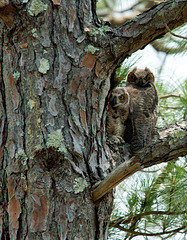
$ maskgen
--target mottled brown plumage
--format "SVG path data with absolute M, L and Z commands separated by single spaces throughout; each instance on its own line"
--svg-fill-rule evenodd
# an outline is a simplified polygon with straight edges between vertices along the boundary
M 125 89 L 124 87 L 120 87 L 113 89 L 113 90 L 110 94 L 108 100 L 107 122 L 107 123 L 106 127 L 108 139 L 116 143 L 120 143 L 123 141 L 124 137 L 125 127 L 125 123 L 127 119 L 129 112 L 129 95 Z
M 136 67 L 130 71 L 127 77 L 126 89 L 130 96 L 130 109 L 128 121 L 126 122 L 127 126 L 127 130 L 125 133 L 125 141 L 130 143 L 132 151 L 135 152 L 152 143 L 152 141 L 155 131 L 155 127 L 157 120 L 157 115 L 158 99 L 157 90 L 154 83 L 154 76 L 152 72 L 148 68 L 142 69 L 137 69 Z

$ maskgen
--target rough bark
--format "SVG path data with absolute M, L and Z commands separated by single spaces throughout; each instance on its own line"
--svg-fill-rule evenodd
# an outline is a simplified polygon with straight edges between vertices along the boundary
M 99 26 L 95 10 L 96 0 L 83 0 L 79 2 L 75 0 L 66 1 L 56 0 L 51 1 L 45 0 L 22 1 L 18 0 L 3 0 L 0 4 L 0 17 L 1 21 L 0 30 L 0 127 L 0 190 L 1 194 L 0 205 L 0 239 L 86 239 L 106 239 L 113 199 L 111 192 L 97 204 L 93 202 L 91 192 L 92 185 L 107 175 L 115 165 L 108 156 L 108 148 L 105 137 L 105 101 L 110 88 L 110 77 L 117 65 L 134 51 L 144 46 L 157 37 L 166 32 L 165 28 L 158 28 L 152 36 L 148 26 L 151 21 L 148 11 L 144 16 L 146 21 L 135 19 L 131 24 L 118 29 L 109 29 L 104 26 Z M 167 22 L 171 29 L 183 23 L 184 3 L 187 1 L 167 1 L 166 4 L 179 13 L 175 20 Z M 134 35 L 125 35 L 128 26 L 131 26 L 131 31 Z M 157 14 L 158 9 L 151 10 L 152 17 Z M 162 3 L 161 13 L 167 11 Z M 147 39 L 141 36 L 147 32 Z M 152 22 L 153 26 L 155 21 L 153 17 Z

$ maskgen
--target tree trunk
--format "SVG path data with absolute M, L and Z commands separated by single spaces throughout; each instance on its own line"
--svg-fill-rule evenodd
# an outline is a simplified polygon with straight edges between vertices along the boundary
M 113 29 L 108 26 L 99 26 L 96 14 L 96 0 L 79 1 L 41 0 L 24 1 L 12 0 L 2 0 L 0 4 L 0 17 L 2 21 L 0 28 L 0 78 L 0 190 L 1 194 L 0 203 L 0 239 L 45 239 L 82 239 L 107 239 L 107 232 L 113 201 L 113 195 L 111 191 L 98 203 L 94 203 L 92 199 L 91 188 L 98 181 L 102 179 L 112 170 L 116 163 L 112 161 L 109 155 L 110 149 L 106 144 L 105 133 L 105 123 L 106 101 L 111 85 L 115 85 L 110 79 L 115 68 L 130 54 L 166 32 L 166 28 L 162 25 L 157 31 L 153 31 L 158 19 L 151 21 L 150 16 L 146 14 L 132 22 L 132 34 L 128 35 L 128 25 L 118 29 Z M 172 28 L 182 24 L 186 13 L 184 9 L 186 1 L 169 1 L 160 5 L 160 8 L 151 10 L 150 14 L 166 12 L 164 16 L 167 24 Z M 172 11 L 177 11 L 179 15 L 167 17 L 168 8 Z M 147 38 L 143 37 L 147 32 Z

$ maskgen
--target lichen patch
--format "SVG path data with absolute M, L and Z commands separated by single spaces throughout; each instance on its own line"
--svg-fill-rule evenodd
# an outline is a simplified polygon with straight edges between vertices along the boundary
M 29 7 L 29 12 L 31 16 L 36 16 L 46 10 L 47 10 L 48 5 L 43 3 L 42 1 L 38 0 L 34 0 L 31 4 L 30 9 Z
M 56 149 L 60 152 L 67 153 L 67 150 L 64 144 L 64 139 L 62 134 L 61 129 L 57 129 L 59 130 L 55 131 L 48 135 L 47 143 L 47 147 L 49 148 L 51 147 Z
M 50 68 L 49 61 L 47 59 L 43 58 L 40 60 L 40 65 L 38 70 L 39 70 L 40 73 L 46 74 L 47 72 Z
M 79 178 L 75 178 L 74 184 L 73 187 L 74 193 L 77 194 L 84 191 L 85 188 L 89 186 L 88 185 L 85 179 L 84 179 L 80 177 Z

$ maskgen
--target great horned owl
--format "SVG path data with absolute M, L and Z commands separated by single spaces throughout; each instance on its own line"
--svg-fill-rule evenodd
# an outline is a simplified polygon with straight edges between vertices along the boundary
M 129 95 L 125 88 L 123 87 L 117 87 L 109 94 L 108 103 L 107 120 L 106 125 L 107 135 L 109 140 L 114 142 L 116 143 L 120 143 L 124 140 L 125 123 L 127 119 L 129 112 Z
M 135 66 L 129 73 L 127 77 L 126 87 L 125 87 L 130 96 L 130 108 L 129 117 L 127 123 L 127 130 L 125 133 L 125 141 L 130 143 L 131 145 L 132 152 L 135 152 L 152 143 L 152 139 L 154 135 L 155 131 L 155 126 L 157 121 L 157 117 L 158 97 L 157 90 L 154 83 L 154 76 L 152 72 L 146 67 L 145 69 L 138 69 Z

